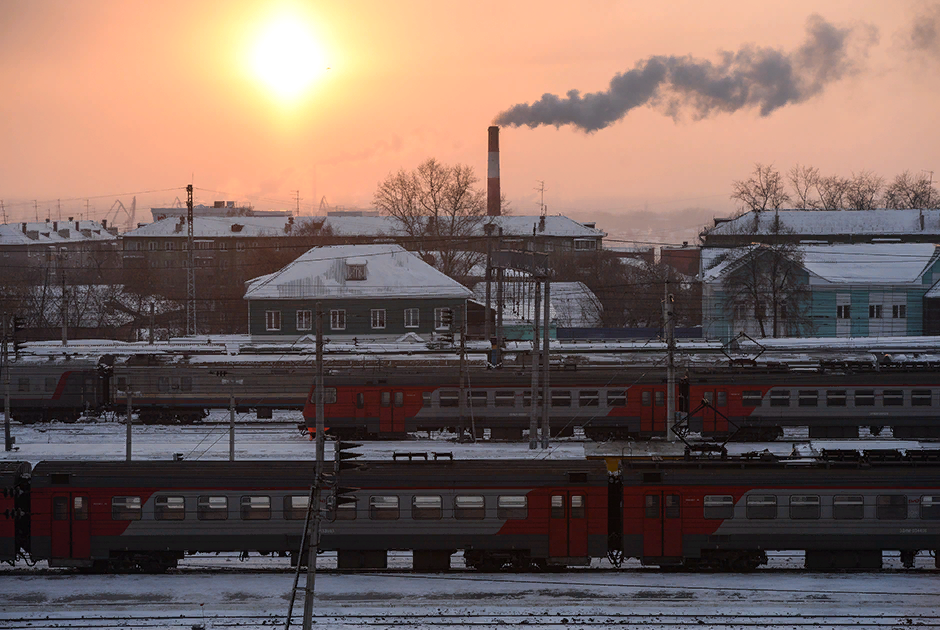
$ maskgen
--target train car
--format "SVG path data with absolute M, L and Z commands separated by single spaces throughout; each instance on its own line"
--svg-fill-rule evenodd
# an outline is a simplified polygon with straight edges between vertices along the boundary
M 931 550 L 940 569 L 940 479 L 940 450 L 905 455 L 893 452 L 847 461 L 803 461 L 719 460 L 660 462 L 622 460 L 620 468 L 622 488 L 622 549 L 625 556 L 639 558 L 645 564 L 694 568 L 749 570 L 765 563 L 767 550 L 804 550 L 806 567 L 810 569 L 881 569 L 883 551 L 899 551 L 905 567 L 912 567 L 918 550 Z
M 13 418 L 25 424 L 53 421 L 74 422 L 85 413 L 96 413 L 109 403 L 107 376 L 110 370 L 109 357 L 89 357 L 64 354 L 60 356 L 38 357 L 25 357 L 10 363 L 10 386 L 11 414 Z
M 29 482 L 31 467 L 28 462 L 0 462 L 0 562 L 14 563 L 22 549 L 27 548 L 29 533 Z
M 307 510 L 312 472 L 309 462 L 41 462 L 32 470 L 30 555 L 34 560 L 46 559 L 51 567 L 76 567 L 115 571 L 161 571 L 174 566 L 185 554 L 229 551 L 294 554 L 298 551 Z M 608 476 L 603 462 L 565 462 L 501 461 L 498 467 L 484 461 L 362 462 L 359 470 L 344 472 L 343 482 L 357 487 L 355 506 L 333 510 L 321 529 L 321 549 L 338 550 L 340 567 L 384 567 L 389 550 L 412 550 L 418 569 L 447 569 L 452 552 L 463 550 L 468 564 L 482 569 L 517 566 L 582 563 L 606 553 Z
M 872 370 L 868 372 L 739 368 L 691 370 L 682 373 L 674 390 L 682 428 L 707 437 L 767 440 L 781 436 L 784 427 L 805 426 L 813 438 L 857 438 L 861 426 L 876 434 L 888 426 L 898 438 L 940 438 L 940 380 L 935 369 L 920 368 Z M 462 410 L 460 403 L 459 375 L 456 370 L 414 371 L 403 369 L 365 374 L 335 371 L 325 379 L 325 423 L 333 432 L 343 436 L 398 439 L 410 432 L 473 426 L 480 436 L 486 428 L 496 438 L 519 439 L 529 426 L 531 407 L 531 375 L 522 369 L 471 371 Z M 661 369 L 629 368 L 552 369 L 549 408 L 553 436 L 565 437 L 578 427 L 591 439 L 639 439 L 666 435 L 666 377 Z M 304 412 L 308 430 L 315 427 L 314 391 L 310 387 Z

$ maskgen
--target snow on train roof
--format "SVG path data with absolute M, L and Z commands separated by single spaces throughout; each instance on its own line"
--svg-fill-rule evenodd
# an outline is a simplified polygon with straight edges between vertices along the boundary
M 347 245 L 313 248 L 279 271 L 250 281 L 244 299 L 276 299 L 366 297 L 394 298 L 399 297 L 466 298 L 473 296 L 471 291 L 398 245 L 391 244 Z M 351 267 L 364 268 L 354 274 L 349 272 Z

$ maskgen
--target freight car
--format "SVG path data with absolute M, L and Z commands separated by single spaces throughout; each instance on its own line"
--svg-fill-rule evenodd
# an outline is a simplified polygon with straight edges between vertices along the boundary
M 860 426 L 875 434 L 889 426 L 896 438 L 940 438 L 940 379 L 934 366 L 885 366 L 881 369 L 832 369 L 796 370 L 783 368 L 735 367 L 683 371 L 675 390 L 681 428 L 708 437 L 760 440 L 779 438 L 784 427 L 805 426 L 813 438 L 858 438 Z M 400 438 L 409 432 L 460 427 L 474 427 L 479 437 L 487 428 L 494 437 L 519 439 L 528 427 L 531 409 L 530 373 L 506 368 L 471 373 L 462 410 L 458 374 L 454 369 L 429 372 L 391 371 L 367 375 L 335 371 L 325 378 L 325 422 L 333 432 L 351 438 Z M 579 426 L 590 439 L 643 439 L 666 434 L 666 383 L 662 369 L 622 368 L 557 369 L 552 371 L 549 404 L 553 437 L 570 435 Z M 312 387 L 303 414 L 309 431 L 315 427 L 315 407 Z
M 701 569 L 750 570 L 766 562 L 768 550 L 802 550 L 810 569 L 878 569 L 885 551 L 899 551 L 904 565 L 911 567 L 918 551 L 929 550 L 937 557 L 940 546 L 940 451 L 907 453 L 881 452 L 862 457 L 768 460 L 761 457 L 683 461 L 470 461 L 362 462 L 359 469 L 343 473 L 343 482 L 354 486 L 355 505 L 329 509 L 321 529 L 321 548 L 338 552 L 339 568 L 384 568 L 389 550 L 413 551 L 415 570 L 447 570 L 453 552 L 462 551 L 468 566 L 485 571 L 507 568 L 532 570 L 552 566 L 586 565 L 595 558 L 638 558 L 643 564 Z M 2 528 L 4 559 L 10 560 L 10 535 L 18 552 L 54 566 L 113 571 L 164 571 L 192 552 L 297 553 L 308 505 L 310 462 L 144 462 L 134 463 L 42 462 L 30 472 L 23 466 L 5 469 L 0 478 L 19 487 L 12 510 L 15 528 Z

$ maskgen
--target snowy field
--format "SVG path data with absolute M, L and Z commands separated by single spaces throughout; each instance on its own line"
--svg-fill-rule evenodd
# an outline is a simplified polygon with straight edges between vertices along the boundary
M 597 560 L 591 570 L 541 574 L 480 574 L 464 570 L 458 554 L 452 574 L 410 575 L 410 553 L 391 554 L 389 566 L 401 572 L 337 574 L 334 554 L 323 554 L 316 583 L 315 621 L 320 628 L 430 628 L 447 627 L 504 628 L 508 626 L 570 628 L 613 626 L 633 628 L 824 627 L 940 627 L 940 571 L 933 570 L 933 558 L 921 553 L 913 571 L 903 570 L 897 556 L 885 557 L 886 572 L 817 574 L 802 571 L 802 554 L 774 553 L 768 566 L 749 574 L 694 574 L 647 569 L 632 561 L 619 570 Z M 251 557 L 245 563 L 233 554 L 190 558 L 168 575 L 85 575 L 22 563 L 0 568 L 0 628 L 283 628 L 293 577 L 287 559 Z M 13 428 L 19 450 L 1 455 L 4 460 L 90 459 L 124 460 L 125 427 L 116 421 Z M 169 460 L 176 452 L 191 460 L 228 458 L 227 413 L 217 411 L 208 420 L 221 423 L 186 427 L 134 427 L 134 459 Z M 555 443 L 549 451 L 530 451 L 525 443 L 456 444 L 445 436 L 394 443 L 371 442 L 361 449 L 369 459 L 388 459 L 394 451 L 453 452 L 455 458 L 581 458 L 604 447 L 574 440 Z M 300 421 L 300 413 L 284 413 L 265 423 L 246 415 L 238 418 L 236 459 L 291 459 L 312 461 L 313 445 L 290 424 Z M 822 443 L 809 444 L 797 434 L 779 443 L 738 446 L 734 450 L 771 450 L 779 452 L 828 446 Z M 885 448 L 892 444 L 884 440 L 860 439 L 848 448 Z M 293 623 L 299 627 L 303 599 L 298 599 Z

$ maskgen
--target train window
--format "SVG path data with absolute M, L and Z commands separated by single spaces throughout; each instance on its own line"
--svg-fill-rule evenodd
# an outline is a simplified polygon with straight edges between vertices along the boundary
M 86 497 L 78 496 L 73 498 L 73 514 L 74 520 L 88 520 L 88 498 Z
M 323 392 L 324 404 L 333 404 L 337 402 L 337 388 L 327 388 L 323 388 Z M 316 404 L 316 388 L 311 393 L 309 400 L 310 404 Z
M 487 392 L 484 390 L 471 390 L 467 392 L 469 405 L 473 407 L 487 407 Z
M 498 497 L 497 504 L 497 517 L 501 519 L 527 519 L 527 497 L 516 495 L 504 495 Z
M 54 521 L 65 521 L 69 520 L 69 497 L 66 496 L 62 497 L 53 497 L 53 507 L 52 512 Z
M 903 406 L 903 390 L 883 390 L 883 406 Z
M 180 387 L 181 391 L 186 392 L 192 392 L 192 376 L 181 376 L 180 379 Z
M 803 407 L 816 407 L 818 404 L 818 390 L 798 390 L 798 406 Z
M 439 496 L 414 496 L 412 499 L 412 518 L 418 520 L 438 520 L 442 518 L 442 498 Z
M 599 392 L 596 390 L 581 390 L 578 395 L 578 403 L 579 407 L 599 407 Z
M 645 517 L 658 519 L 661 518 L 661 496 L 657 494 L 655 495 L 646 495 L 644 504 L 645 510 Z
M 365 406 L 365 402 L 364 393 L 357 393 L 356 396 L 356 407 L 359 409 L 363 409 Z
M 456 519 L 479 520 L 485 518 L 485 506 L 484 497 L 479 495 L 461 495 L 454 498 L 454 515 Z
M 140 520 L 142 512 L 141 505 L 141 498 L 138 496 L 117 496 L 112 498 L 112 520 Z
M 904 495 L 878 495 L 876 498 L 876 518 L 880 520 L 905 520 L 907 517 L 907 497 Z
M 657 407 L 661 407 L 665 405 L 665 392 L 658 389 L 655 393 L 655 404 Z
M 53 392 L 56 387 L 56 381 L 55 377 L 45 377 L 44 382 L 44 392 Z
M 773 390 L 770 395 L 770 407 L 788 407 L 790 404 L 790 390 Z
M 432 397 L 431 392 L 422 392 L 422 402 L 424 407 L 430 407 L 432 403 Z
M 561 495 L 551 495 L 551 511 L 550 516 L 554 519 L 558 519 L 565 518 L 565 496 Z
M 932 394 L 931 390 L 924 390 L 916 389 L 911 391 L 911 406 L 931 406 L 932 402 Z
M 642 406 L 647 407 L 651 406 L 651 392 L 648 390 L 643 390 L 641 396 L 641 402 Z
M 665 507 L 664 514 L 666 518 L 679 518 L 680 514 L 680 508 L 679 495 L 671 494 L 665 495 Z
M 169 377 L 163 376 L 159 376 L 157 384 L 158 392 L 165 393 L 169 392 Z
M 627 394 L 626 390 L 608 390 L 607 395 L 607 407 L 624 406 L 627 404 Z
M 531 407 L 532 403 L 532 398 L 531 391 L 523 391 L 523 407 Z M 537 397 L 537 404 L 540 408 L 544 399 L 540 390 Z
M 29 392 L 29 378 L 20 377 L 18 380 L 18 385 L 17 392 Z
M 455 390 L 442 390 L 439 395 L 440 407 L 459 407 L 459 392 Z
M 570 391 L 566 390 L 558 391 L 554 389 L 551 393 L 551 407 L 571 407 L 572 396 Z
M 240 502 L 240 511 L 242 520 L 267 520 L 271 518 L 271 500 L 269 496 L 242 496 Z
M 826 402 L 828 407 L 846 407 L 847 395 L 846 390 L 828 390 L 826 393 Z
M 500 407 L 511 407 L 515 406 L 515 392 L 511 390 L 497 390 L 494 395 L 495 406 Z
M 940 496 L 932 495 L 921 496 L 920 509 L 920 518 L 926 520 L 940 520 Z
M 399 502 L 399 498 L 396 496 L 370 496 L 370 519 L 375 520 L 396 520 L 400 517 Z
M 572 495 L 570 498 L 570 518 L 585 518 L 585 496 L 581 495 Z
M 833 497 L 833 507 L 832 509 L 833 519 L 841 520 L 854 519 L 862 519 L 864 516 L 864 501 L 862 495 L 837 495 Z
M 875 395 L 874 390 L 856 390 L 854 397 L 854 403 L 856 407 L 865 406 L 874 406 L 875 402 Z
M 391 392 L 381 392 L 381 407 L 391 407 Z
M 703 401 L 710 406 L 714 404 L 714 392 L 710 391 L 703 392 Z
M 394 407 L 403 407 L 403 392 L 394 392 Z M 335 388 L 334 391 L 335 393 Z M 334 401 L 335 403 L 335 398 Z
M 717 406 L 722 407 L 727 406 L 727 392 L 722 390 L 717 392 Z
M 817 495 L 792 495 L 789 499 L 789 515 L 791 519 L 816 519 L 820 518 L 820 497 Z
M 185 520 L 185 499 L 181 496 L 171 496 L 159 495 L 155 498 L 154 507 L 154 516 L 155 520 Z
M 709 519 L 729 519 L 733 518 L 734 512 L 734 498 L 730 495 L 706 495 L 704 498 L 704 518 Z
M 200 520 L 228 520 L 228 504 L 227 497 L 223 496 L 212 496 L 204 495 L 198 497 L 197 506 L 197 518 Z
M 758 390 L 749 390 L 742 393 L 742 405 L 745 406 L 754 407 L 761 406 L 761 402 L 763 397 L 761 392 Z
M 749 495 L 746 501 L 746 517 L 749 519 L 775 519 L 777 514 L 776 496 L 772 495 Z
M 356 520 L 357 516 L 357 502 L 353 501 L 352 503 L 344 503 L 334 507 L 333 518 L 335 520 Z
M 284 497 L 283 506 L 283 515 L 285 520 L 305 520 L 307 514 L 309 503 L 309 495 L 293 495 Z

